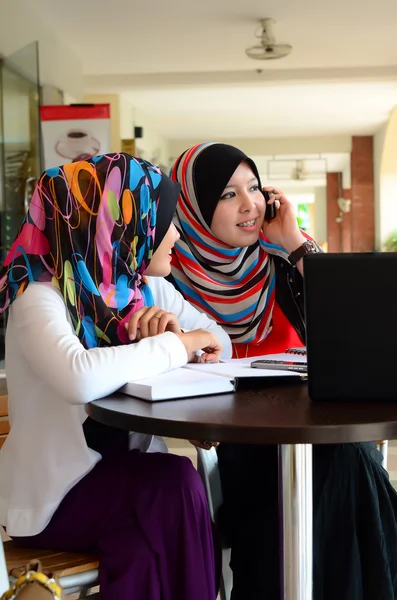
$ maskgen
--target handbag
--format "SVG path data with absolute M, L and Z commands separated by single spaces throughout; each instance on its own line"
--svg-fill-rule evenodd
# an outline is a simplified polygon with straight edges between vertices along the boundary
M 0 600 L 62 600 L 64 596 L 61 588 L 54 578 L 43 573 L 40 561 L 36 560 L 29 562 L 24 572 L 2 596 Z

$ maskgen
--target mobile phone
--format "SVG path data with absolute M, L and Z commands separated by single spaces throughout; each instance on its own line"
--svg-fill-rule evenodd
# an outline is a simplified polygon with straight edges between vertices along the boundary
M 275 203 L 273 203 L 269 205 L 268 203 L 270 199 L 270 195 L 267 191 L 263 190 L 263 194 L 265 199 L 266 205 L 264 220 L 268 222 L 275 218 L 277 212 L 276 208 Z
M 307 364 L 305 363 L 293 361 L 271 360 L 261 359 L 263 360 L 258 360 L 251 363 L 251 368 L 265 369 L 274 370 L 292 371 L 300 373 L 307 373 Z

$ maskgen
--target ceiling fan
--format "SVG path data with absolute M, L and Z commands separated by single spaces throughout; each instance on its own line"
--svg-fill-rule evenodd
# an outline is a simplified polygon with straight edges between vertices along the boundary
M 268 60 L 280 58 L 287 56 L 292 51 L 292 46 L 285 44 L 276 44 L 276 39 L 273 32 L 273 24 L 276 22 L 270 18 L 265 18 L 260 20 L 260 26 L 255 33 L 255 36 L 260 39 L 260 43 L 245 50 L 248 57 L 257 60 Z

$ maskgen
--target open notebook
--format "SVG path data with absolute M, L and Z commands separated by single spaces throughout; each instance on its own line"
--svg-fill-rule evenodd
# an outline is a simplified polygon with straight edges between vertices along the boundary
M 159 375 L 127 383 L 119 390 L 123 393 L 149 401 L 156 401 L 192 397 L 231 392 L 235 391 L 242 380 L 255 379 L 292 377 L 296 380 L 306 379 L 304 375 L 288 371 L 254 369 L 250 366 L 252 361 L 262 358 L 291 361 L 291 354 L 274 354 L 265 356 L 245 359 L 234 359 L 215 364 L 188 364 L 181 368 L 175 369 Z M 295 361 L 305 363 L 306 356 L 293 357 Z

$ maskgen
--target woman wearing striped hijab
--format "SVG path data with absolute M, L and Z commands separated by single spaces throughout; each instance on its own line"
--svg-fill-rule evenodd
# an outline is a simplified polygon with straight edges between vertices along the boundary
M 229 145 L 206 143 L 190 148 L 178 158 L 170 176 L 182 186 L 174 221 L 180 236 L 173 249 L 172 268 L 173 283 L 192 304 L 222 325 L 232 339 L 234 358 L 252 357 L 285 351 L 288 347 L 304 345 L 303 280 L 302 258 L 306 253 L 319 251 L 317 245 L 299 230 L 293 206 L 280 190 L 268 187 L 263 190 L 256 165 L 243 152 Z M 334 446 L 316 446 L 314 453 L 314 596 L 317 600 L 391 600 L 397 597 L 397 496 L 381 464 L 381 457 L 374 444 L 349 444 Z M 276 599 L 280 597 L 278 502 L 278 463 L 276 446 L 248 446 L 220 444 L 218 454 L 224 501 L 219 517 L 220 525 L 232 548 L 233 589 L 232 600 Z M 266 488 L 258 484 L 258 473 L 266 473 Z M 267 205 L 276 207 L 274 219 L 269 219 Z

